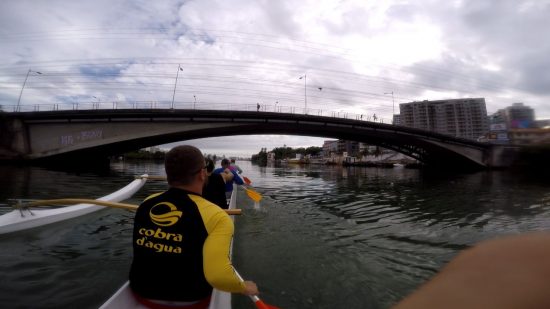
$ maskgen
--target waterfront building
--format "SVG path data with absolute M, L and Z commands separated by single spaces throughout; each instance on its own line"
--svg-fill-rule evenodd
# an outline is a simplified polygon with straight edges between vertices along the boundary
M 527 106 L 522 103 L 513 103 L 512 106 L 507 107 L 503 109 L 498 110 L 492 117 L 502 120 L 506 125 L 510 129 L 519 129 L 534 128 L 536 127 L 535 114 L 533 108 Z
M 544 129 L 533 128 L 529 129 L 509 129 L 508 134 L 512 144 L 517 145 L 533 145 L 550 144 L 550 129 Z
M 268 152 L 267 155 L 267 162 L 272 163 L 276 161 L 276 157 L 274 152 Z
M 487 132 L 488 128 L 488 121 L 485 100 L 484 98 L 466 98 L 464 99 L 434 100 L 418 101 L 400 104 L 400 125 L 432 131 L 453 136 L 475 140 Z
M 550 128 L 550 119 L 538 119 L 540 120 L 535 120 L 536 127 L 541 128 Z
M 332 154 L 337 154 L 338 148 L 338 141 L 336 140 L 325 140 L 323 144 L 323 156 L 326 157 L 331 157 Z
M 354 157 L 358 156 L 359 152 L 359 142 L 353 141 L 342 140 L 338 140 L 337 144 L 338 148 L 337 152 L 338 154 L 342 154 L 346 153 L 348 157 L 349 156 L 353 156 Z

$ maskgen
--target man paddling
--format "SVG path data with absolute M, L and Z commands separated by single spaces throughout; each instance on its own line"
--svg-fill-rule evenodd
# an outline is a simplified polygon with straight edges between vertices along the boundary
M 228 207 L 225 191 L 225 184 L 233 180 L 233 174 L 229 170 L 226 172 L 218 174 L 213 173 L 214 167 L 214 162 L 210 159 L 206 157 L 206 168 L 208 177 L 204 187 L 202 196 L 206 199 L 214 203 L 223 209 L 227 209 Z
M 133 246 L 134 254 L 130 274 L 130 286 L 139 302 L 151 308 L 162 306 L 176 306 L 180 308 L 208 308 L 213 287 L 224 291 L 249 295 L 259 294 L 256 284 L 251 281 L 242 281 L 236 275 L 229 258 L 229 251 L 234 229 L 232 221 L 223 209 L 201 197 L 202 189 L 207 177 L 204 158 L 199 149 L 191 146 L 178 146 L 167 152 L 165 160 L 165 166 L 169 187 L 167 191 L 151 195 L 139 206 L 135 217 L 133 235 Z
M 242 179 L 238 174 L 234 168 L 233 171 L 230 167 L 230 162 L 229 160 L 224 158 L 221 162 L 221 167 L 217 169 L 214 170 L 213 173 L 218 174 L 226 172 L 226 170 L 229 170 L 233 175 L 233 180 L 226 183 L 225 187 L 227 200 L 228 199 L 229 199 L 232 193 L 233 189 L 233 183 L 235 183 L 238 185 L 242 185 L 245 183 Z

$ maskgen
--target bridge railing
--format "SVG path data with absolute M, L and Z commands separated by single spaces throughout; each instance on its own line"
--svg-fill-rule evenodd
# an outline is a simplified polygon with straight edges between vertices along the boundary
M 48 111 L 71 110 L 105 110 L 128 109 L 166 109 L 189 110 L 219 110 L 242 111 L 251 111 L 281 113 L 301 114 L 368 121 L 382 123 L 391 123 L 391 120 L 386 119 L 379 117 L 374 113 L 370 114 L 360 114 L 347 112 L 342 110 L 336 111 L 309 108 L 305 109 L 300 107 L 279 105 L 253 104 L 215 103 L 177 102 L 145 101 L 122 101 L 118 102 L 90 102 L 68 103 L 41 104 L 27 105 L 0 105 L 0 111 L 9 112 L 35 112 Z

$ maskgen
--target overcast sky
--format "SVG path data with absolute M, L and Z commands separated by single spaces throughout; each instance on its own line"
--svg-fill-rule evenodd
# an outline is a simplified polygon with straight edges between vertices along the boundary
M 130 103 L 169 108 L 173 100 L 176 107 L 254 109 L 258 102 L 267 110 L 277 109 L 300 112 L 307 106 L 311 114 L 317 110 L 378 116 L 389 123 L 393 110 L 399 113 L 399 103 L 428 99 L 485 98 L 489 114 L 519 101 L 531 106 L 539 119 L 550 118 L 550 1 L 493 0 L 339 1 L 305 0 L 295 1 L 275 0 L 254 1 L 238 0 L 162 1 L 136 0 L 50 1 L 1 0 L 0 7 L 0 103 L 7 111 L 17 104 L 27 72 L 31 69 L 20 102 L 23 108 L 31 109 L 38 103 L 43 110 L 56 103 L 62 108 L 97 103 L 106 106 L 126 107 Z M 206 152 L 230 155 L 256 154 L 261 148 L 313 146 L 321 146 L 323 139 L 291 136 L 236 136 L 191 141 Z

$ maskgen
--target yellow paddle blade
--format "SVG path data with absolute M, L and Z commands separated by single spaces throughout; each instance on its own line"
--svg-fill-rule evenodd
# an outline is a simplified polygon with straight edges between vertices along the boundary
M 250 198 L 256 202 L 259 202 L 262 198 L 261 194 L 253 190 L 248 188 L 243 188 L 245 189 L 247 194 Z

